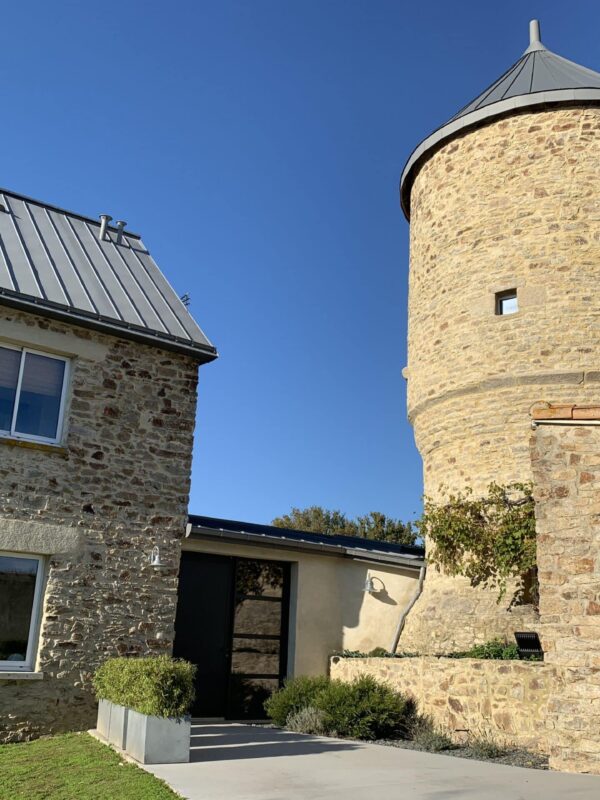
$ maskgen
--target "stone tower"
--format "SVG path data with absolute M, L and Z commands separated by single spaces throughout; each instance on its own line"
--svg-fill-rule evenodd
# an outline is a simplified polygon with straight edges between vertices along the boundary
M 410 225 L 410 273 L 407 383 L 409 416 L 423 461 L 425 494 L 439 498 L 440 485 L 484 491 L 491 481 L 531 480 L 529 408 L 537 401 L 600 403 L 600 366 L 597 355 L 600 342 L 600 74 L 558 56 L 541 44 L 537 20 L 530 22 L 530 44 L 520 59 L 486 90 L 422 142 L 411 155 L 401 177 L 401 204 Z M 438 652 L 459 649 L 536 623 L 533 608 L 525 606 L 510 611 L 496 603 L 496 593 L 470 589 L 465 580 L 442 576 L 430 567 L 422 595 L 409 616 L 399 649 Z

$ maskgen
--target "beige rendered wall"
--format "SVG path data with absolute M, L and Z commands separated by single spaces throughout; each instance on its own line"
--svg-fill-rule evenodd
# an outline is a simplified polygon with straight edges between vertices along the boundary
M 600 108 L 559 108 L 518 114 L 494 122 L 449 141 L 425 162 L 414 181 L 411 197 L 408 362 L 408 408 L 424 467 L 424 493 L 439 498 L 441 484 L 456 490 L 468 485 L 481 492 L 489 483 L 531 479 L 528 445 L 530 430 L 529 407 L 538 400 L 590 403 L 598 399 L 600 375 L 595 355 L 600 341 L 597 312 L 600 301 L 600 187 L 596 176 L 600 154 Z M 510 634 L 521 625 L 536 626 L 535 616 L 523 608 L 510 614 L 488 593 L 472 590 L 465 582 L 440 576 L 430 567 L 423 596 L 410 615 L 400 646 L 435 653 L 464 648 L 497 634 Z M 505 317 L 494 314 L 494 293 L 517 287 L 519 312 Z
M 417 584 L 418 572 L 385 565 L 356 561 L 346 558 L 312 554 L 275 547 L 274 548 L 187 539 L 183 544 L 183 549 L 222 555 L 292 562 L 292 591 L 290 615 L 290 674 L 299 675 L 325 674 L 332 652 L 346 649 L 367 652 L 378 646 L 389 648 L 400 614 L 412 596 Z M 367 574 L 373 577 L 379 592 L 370 595 L 363 591 Z

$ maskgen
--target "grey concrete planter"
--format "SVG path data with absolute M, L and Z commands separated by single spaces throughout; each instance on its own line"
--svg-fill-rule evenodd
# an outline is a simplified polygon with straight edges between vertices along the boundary
M 115 704 L 106 700 L 99 700 L 97 727 L 98 732 L 110 743 L 121 749 L 125 748 L 125 741 L 128 709 L 123 706 Z
M 189 763 L 190 753 L 191 721 L 190 717 L 180 718 L 163 718 L 145 715 L 128 708 L 128 714 L 125 751 L 136 760 L 143 764 L 174 763 Z
M 99 700 L 97 730 L 109 743 L 124 751 L 133 758 L 143 764 L 168 763 L 189 763 L 191 728 L 190 717 L 180 718 L 163 718 L 145 715 L 133 710 L 106 700 Z

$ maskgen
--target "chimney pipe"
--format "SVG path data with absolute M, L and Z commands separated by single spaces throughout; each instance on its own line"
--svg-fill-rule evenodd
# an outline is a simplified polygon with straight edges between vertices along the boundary
M 116 244 L 121 246 L 122 242 L 123 232 L 127 222 L 119 219 L 116 223 L 117 231 L 117 237 Z
M 108 223 L 112 220 L 112 216 L 103 213 L 100 217 L 101 224 L 100 225 L 99 238 L 102 242 L 105 239 L 106 229 Z

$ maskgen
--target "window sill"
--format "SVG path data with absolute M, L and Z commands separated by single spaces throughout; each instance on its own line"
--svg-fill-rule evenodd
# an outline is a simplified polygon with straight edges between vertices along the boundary
M 0 445 L 4 445 L 14 447 L 19 447 L 29 449 L 39 450 L 53 454 L 65 458 L 69 458 L 69 452 L 67 448 L 57 444 L 48 444 L 40 442 L 11 438 L 10 437 L 0 436 Z
M 37 672 L 17 671 L 13 672 L 6 670 L 0 670 L 0 681 L 5 680 L 41 680 L 45 677 L 43 672 Z

